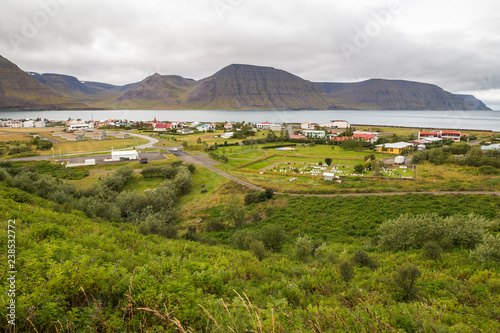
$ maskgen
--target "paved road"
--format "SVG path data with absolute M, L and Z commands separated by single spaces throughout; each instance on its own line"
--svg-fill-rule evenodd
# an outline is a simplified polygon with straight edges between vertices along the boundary
M 135 146 L 136 149 L 141 149 L 152 148 L 155 144 L 159 142 L 159 140 L 155 138 L 148 136 L 139 134 L 131 133 L 129 131 L 128 135 L 129 134 L 132 136 L 138 137 L 150 141 L 146 144 L 144 144 L 139 146 Z

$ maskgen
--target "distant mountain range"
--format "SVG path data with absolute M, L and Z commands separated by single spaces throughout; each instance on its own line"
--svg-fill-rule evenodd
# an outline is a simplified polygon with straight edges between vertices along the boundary
M 72 76 L 57 74 L 42 74 L 22 71 L 15 64 L 0 56 L 0 110 L 115 109 L 176 109 L 259 110 L 333 110 L 337 109 L 368 110 L 490 110 L 485 104 L 470 95 L 457 95 L 446 91 L 435 85 L 408 81 L 375 79 L 354 83 L 310 82 L 288 72 L 270 67 L 235 64 L 225 67 L 210 77 L 197 81 L 174 75 L 161 75 L 156 73 L 139 82 L 121 86 L 95 82 L 83 82 Z

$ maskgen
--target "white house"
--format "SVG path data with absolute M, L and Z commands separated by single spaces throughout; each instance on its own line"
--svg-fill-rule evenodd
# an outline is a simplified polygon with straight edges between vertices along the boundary
M 325 138 L 326 135 L 325 131 L 311 130 L 304 130 L 303 129 L 302 134 L 309 138 Z
M 19 121 L 12 121 L 9 125 L 9 127 L 14 128 L 19 128 L 23 127 L 23 122 Z
M 111 155 L 112 159 L 112 161 L 129 160 L 137 160 L 138 158 L 138 152 L 135 150 L 124 150 L 120 151 L 112 151 Z
M 27 120 L 23 122 L 23 127 L 28 128 L 32 128 L 36 127 L 34 125 L 34 121 L 32 120 Z
M 331 128 L 349 128 L 351 127 L 350 123 L 344 120 L 331 120 Z
M 197 127 L 195 128 L 199 131 L 206 131 L 204 132 L 215 129 L 215 125 L 214 125 L 210 123 L 206 124 L 204 124 Z
M 68 130 L 73 131 L 71 130 L 89 129 L 90 127 L 91 126 L 84 121 L 71 121 L 68 125 Z
M 233 137 L 234 133 L 235 132 L 228 132 L 221 134 L 221 138 L 225 138 L 227 139 Z
M 265 123 L 256 124 L 257 129 L 263 130 L 270 129 L 270 125 L 272 125 L 268 122 L 263 122 Z
M 301 129 L 305 129 L 310 130 L 315 129 L 315 128 L 314 124 L 307 122 L 302 122 L 301 125 Z
M 231 123 L 227 123 L 225 124 L 224 125 L 224 129 L 229 130 L 233 129 L 233 125 Z
M 335 174 L 333 173 L 329 173 L 325 172 L 324 174 L 323 172 L 323 179 L 326 181 L 333 181 L 335 178 Z
M 38 121 L 34 123 L 34 127 L 38 128 L 42 128 L 46 127 L 46 122 L 44 121 Z
M 280 124 L 271 124 L 270 126 L 270 130 L 273 131 L 281 131 L 282 129 L 282 125 Z

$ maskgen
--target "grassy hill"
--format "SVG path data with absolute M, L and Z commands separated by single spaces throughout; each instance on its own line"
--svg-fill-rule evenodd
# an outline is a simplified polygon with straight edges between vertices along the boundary
M 498 261 L 479 262 L 471 254 L 473 248 L 442 242 L 442 258 L 428 259 L 424 250 L 418 248 L 404 251 L 391 250 L 381 246 L 378 240 L 383 238 L 379 226 L 387 220 L 408 213 L 434 212 L 442 216 L 476 213 L 491 222 L 489 233 L 498 231 L 499 198 L 490 196 L 447 196 L 413 195 L 385 198 L 274 198 L 262 203 L 240 206 L 248 217 L 262 211 L 267 215 L 239 228 L 230 226 L 218 231 L 205 232 L 208 221 L 230 218 L 228 204 L 247 191 L 239 187 L 223 185 L 213 193 L 224 200 L 207 207 L 197 208 L 196 200 L 182 203 L 205 216 L 202 226 L 190 230 L 190 240 L 169 239 L 156 235 L 142 235 L 134 223 L 111 222 L 98 218 L 91 219 L 67 205 L 46 200 L 0 182 L 0 211 L 5 229 L 9 219 L 16 219 L 16 330 L 24 332 L 121 332 L 125 331 L 144 332 L 222 332 L 231 331 L 284 332 L 375 331 L 379 330 L 459 332 L 468 331 L 497 331 L 500 327 L 495 309 L 499 306 L 500 274 Z M 422 273 L 415 281 L 415 294 L 408 295 L 401 286 L 401 270 L 411 263 Z M 269 245 L 269 230 L 283 230 L 282 249 L 258 246 Z M 1 289 L 6 290 L 7 252 L 2 250 L 0 257 Z M 8 299 L 5 295 L 1 300 L 0 315 L 5 318 Z M 0 246 L 7 248 L 7 237 L 0 238 Z M 0 328 L 8 332 L 7 322 L 1 321 Z M 345 275 L 351 267 L 352 278 Z M 203 177 L 207 174 L 203 172 L 193 178 Z

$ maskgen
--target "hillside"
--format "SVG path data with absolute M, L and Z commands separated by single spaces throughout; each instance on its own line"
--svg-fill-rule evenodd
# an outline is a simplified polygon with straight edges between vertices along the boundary
M 313 109 L 338 109 L 339 107 L 334 99 L 327 96 L 314 84 L 290 73 L 270 67 L 234 64 L 224 68 L 213 75 L 198 82 L 189 92 L 183 102 L 188 107 L 207 109 L 254 109 L 271 110 L 278 109 L 282 110 Z
M 139 83 L 134 85 L 128 89 L 113 102 L 113 106 L 135 108 L 168 108 L 166 109 L 179 107 L 180 102 L 180 98 L 189 88 L 195 84 L 195 81 L 191 79 L 187 79 L 180 76 L 170 75 L 161 75 L 156 73 L 153 75 L 148 77 Z
M 38 81 L 30 75 L 5 58 L 0 55 L 0 109 L 5 110 L 37 110 L 62 109 L 87 108 L 87 105 L 75 101 L 59 93 Z
M 395 80 L 372 79 L 366 81 L 354 83 L 316 83 L 325 93 L 357 108 L 362 109 L 385 110 L 490 110 L 482 102 L 477 100 L 472 96 L 466 98 L 460 95 L 455 95 L 448 92 L 437 86 L 429 84 L 409 81 Z

